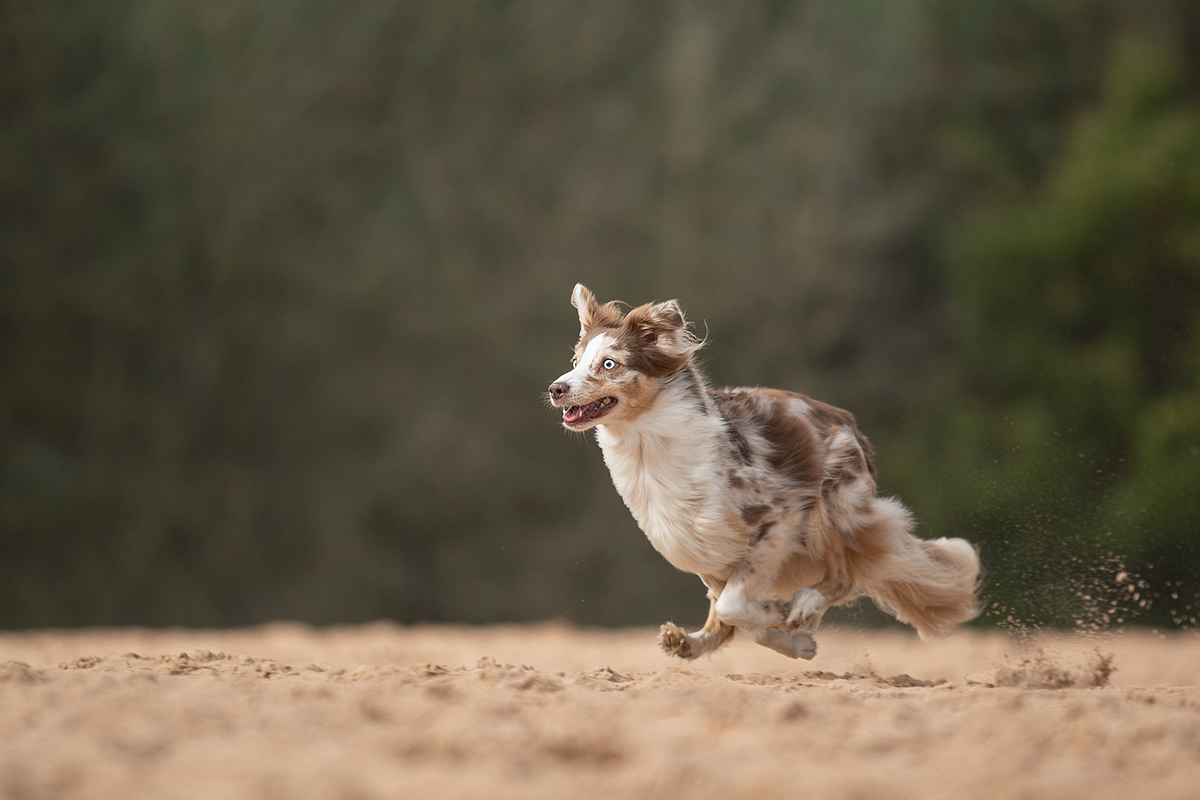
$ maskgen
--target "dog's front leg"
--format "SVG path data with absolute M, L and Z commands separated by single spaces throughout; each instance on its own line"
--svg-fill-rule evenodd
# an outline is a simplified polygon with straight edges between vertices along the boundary
M 730 581 L 712 607 L 718 619 L 726 625 L 747 628 L 787 628 L 787 618 L 791 605 L 786 601 L 763 592 L 757 582 L 735 579 Z
M 754 580 L 738 579 L 735 573 L 735 579 L 730 581 L 714 605 L 714 609 L 722 622 L 749 629 L 750 635 L 756 643 L 792 658 L 812 659 L 816 653 L 816 645 L 810 631 L 797 629 L 789 623 L 790 603 L 774 597 L 765 597 L 760 593 L 764 587 Z
M 735 633 L 735 628 L 721 622 L 715 612 L 716 595 L 711 588 L 709 592 L 710 604 L 708 618 L 702 629 L 694 633 L 688 633 L 678 626 L 669 622 L 662 625 L 660 629 L 659 642 L 660 646 L 667 654 L 690 660 L 714 651 L 726 644 Z

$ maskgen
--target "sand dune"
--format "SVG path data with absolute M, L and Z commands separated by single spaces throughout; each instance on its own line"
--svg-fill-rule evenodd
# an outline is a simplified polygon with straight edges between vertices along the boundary
M 699 663 L 685 664 L 660 655 L 651 630 L 589 631 L 554 625 L 469 628 L 379 625 L 316 629 L 291 624 L 229 631 L 88 630 L 0 634 L 0 797 L 7 798 L 793 798 L 1200 798 L 1200 636 L 1130 632 L 1101 637 L 963 632 L 928 646 L 902 631 L 866 632 L 823 630 L 814 662 L 794 662 L 742 641 Z

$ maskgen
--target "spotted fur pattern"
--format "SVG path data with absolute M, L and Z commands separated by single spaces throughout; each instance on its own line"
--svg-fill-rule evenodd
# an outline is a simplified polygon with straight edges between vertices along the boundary
M 600 304 L 584 286 L 576 285 L 572 298 L 581 323 L 571 369 L 550 386 L 550 402 L 563 410 L 564 425 L 573 430 L 594 429 L 615 486 L 654 548 L 677 568 L 698 575 L 709 589 L 710 613 L 704 628 L 690 634 L 669 623 L 663 626 L 659 642 L 667 653 L 690 659 L 723 646 L 741 627 L 758 643 L 794 658 L 812 658 L 816 649 L 812 634 L 827 608 L 867 595 L 929 640 L 976 616 L 979 563 L 975 548 L 962 539 L 919 540 L 911 535 L 912 517 L 896 499 L 877 496 L 873 450 L 850 413 L 793 392 L 756 388 L 712 388 L 692 360 L 701 343 L 691 335 L 677 301 L 644 305 L 624 313 L 617 303 Z

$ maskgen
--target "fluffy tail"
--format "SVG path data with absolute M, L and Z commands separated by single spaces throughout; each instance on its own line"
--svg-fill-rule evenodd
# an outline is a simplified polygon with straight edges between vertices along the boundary
M 918 540 L 905 531 L 895 531 L 885 575 L 877 575 L 864 590 L 883 608 L 901 621 L 914 626 L 923 640 L 928 641 L 949 632 L 952 628 L 977 616 L 979 612 L 977 595 L 980 564 L 977 552 L 969 542 L 956 538 L 942 538 L 934 540 Z

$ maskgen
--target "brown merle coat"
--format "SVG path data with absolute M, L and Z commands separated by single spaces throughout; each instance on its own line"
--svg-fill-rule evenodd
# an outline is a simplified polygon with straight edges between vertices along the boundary
M 896 499 L 877 496 L 872 448 L 848 412 L 795 393 L 759 388 L 710 388 L 692 360 L 700 344 L 690 334 L 677 302 L 642 305 L 623 314 L 616 303 L 601 304 L 580 284 L 571 297 L 580 317 L 580 335 L 571 369 L 550 386 L 551 403 L 563 409 L 563 424 L 571 430 L 594 429 L 616 487 L 653 546 L 676 567 L 699 575 L 708 588 L 711 612 L 702 630 L 689 634 L 668 622 L 659 637 L 665 651 L 690 659 L 725 644 L 740 627 L 759 643 L 790 656 L 810 658 L 816 653 L 812 635 L 826 608 L 866 595 L 929 638 L 977 615 L 978 556 L 964 539 L 919 540 L 911 535 L 912 517 Z

